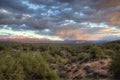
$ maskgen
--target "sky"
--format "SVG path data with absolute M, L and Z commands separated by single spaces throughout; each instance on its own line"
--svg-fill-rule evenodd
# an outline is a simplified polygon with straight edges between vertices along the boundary
M 66 40 L 120 40 L 120 0 L 0 0 L 0 38 L 13 38 L 17 37 L 17 38 L 21 37 L 36 38 L 40 39 L 59 40 L 61 41 Z

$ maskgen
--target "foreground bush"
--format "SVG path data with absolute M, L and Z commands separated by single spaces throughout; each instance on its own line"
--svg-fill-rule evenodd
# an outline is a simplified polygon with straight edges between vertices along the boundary
M 82 59 L 86 60 L 89 60 L 90 58 L 90 54 L 86 53 L 79 53 L 77 57 L 79 61 L 80 60 L 84 60 Z
M 21 53 L 17 54 L 13 54 L 15 55 L 7 54 L 1 54 L 0 57 L 0 80 L 58 80 L 58 77 L 56 73 L 50 69 L 48 65 L 45 60 L 44 60 L 40 54 L 34 54 L 34 55 L 30 53 Z
M 120 54 L 115 54 L 112 58 L 111 64 L 110 65 L 109 70 L 114 74 L 115 78 L 119 78 L 120 80 Z
M 5 46 L 4 45 L 0 45 L 0 51 L 5 50 Z
M 102 49 L 99 47 L 95 45 L 96 46 L 92 46 L 90 52 L 92 60 L 93 59 L 99 59 L 103 57 L 104 56 L 103 53 Z

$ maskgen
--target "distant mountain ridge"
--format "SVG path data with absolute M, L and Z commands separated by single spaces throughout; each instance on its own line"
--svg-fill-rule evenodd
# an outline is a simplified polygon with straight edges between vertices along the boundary
M 27 43 L 69 43 L 73 44 L 86 43 L 86 44 L 93 43 L 98 43 L 96 44 L 100 43 L 103 43 L 108 42 L 115 41 L 117 40 L 69 40 L 59 41 L 55 40 L 55 41 L 44 38 L 30 38 L 22 36 L 14 36 L 12 37 L 6 37 L 0 38 L 0 42 L 14 42 Z
M 49 39 L 41 38 L 30 38 L 22 36 L 15 36 L 13 37 L 8 37 L 0 38 L 0 42 L 1 41 L 7 42 L 5 41 L 11 42 L 15 42 L 28 43 L 38 43 L 42 42 L 51 41 Z

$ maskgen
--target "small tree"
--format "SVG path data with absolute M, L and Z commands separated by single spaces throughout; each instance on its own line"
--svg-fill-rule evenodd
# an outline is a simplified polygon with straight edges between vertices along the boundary
M 105 49 L 107 50 L 104 50 L 105 56 L 109 57 L 113 57 L 115 53 L 114 50 L 109 49 Z
M 115 54 L 112 58 L 112 59 L 111 63 L 109 67 L 109 71 L 113 72 L 113 73 L 115 77 L 115 78 L 119 78 L 120 80 L 120 54 Z
M 5 50 L 5 46 L 4 45 L 0 45 L 0 51 Z
M 95 45 L 96 46 L 92 46 L 90 51 L 91 57 L 91 58 L 95 59 L 96 58 L 102 58 L 103 57 L 103 53 L 101 48 Z
M 83 59 L 89 60 L 90 58 L 90 54 L 86 53 L 79 53 L 77 57 L 79 61 L 80 60 L 84 60 Z

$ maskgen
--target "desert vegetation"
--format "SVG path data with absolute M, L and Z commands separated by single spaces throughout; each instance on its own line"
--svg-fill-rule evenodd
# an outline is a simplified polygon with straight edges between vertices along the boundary
M 0 80 L 97 80 L 101 79 L 106 80 L 111 80 L 112 78 L 116 80 L 117 79 L 119 80 L 120 78 L 120 41 L 113 41 L 115 42 L 111 42 L 100 44 L 52 44 L 48 43 L 32 44 L 22 43 L 2 42 L 0 44 Z

